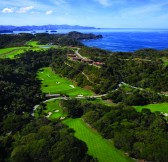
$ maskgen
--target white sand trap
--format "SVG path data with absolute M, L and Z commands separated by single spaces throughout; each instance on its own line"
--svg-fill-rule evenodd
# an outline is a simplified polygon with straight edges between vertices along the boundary
M 70 87 L 75 88 L 74 85 L 69 85 Z
M 50 117 L 52 113 L 50 111 L 46 117 L 49 118 Z
M 66 119 L 65 118 L 65 117 L 61 117 L 60 120 Z
M 79 94 L 78 97 L 83 97 L 83 95 Z
M 55 110 L 55 112 L 59 112 L 59 110 Z
M 168 114 L 168 113 L 164 113 L 164 117 L 165 115 L 167 118 Z

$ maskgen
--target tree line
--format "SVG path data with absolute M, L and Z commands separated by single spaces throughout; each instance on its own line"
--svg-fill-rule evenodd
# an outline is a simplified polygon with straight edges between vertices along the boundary
M 78 161 L 85 162 L 90 162 L 88 161 L 96 162 L 97 160 L 87 154 L 88 149 L 85 143 L 81 141 L 74 137 L 74 131 L 61 123 L 60 121 L 50 121 L 45 118 L 40 118 L 36 119 L 33 115 L 33 107 L 38 104 L 45 99 L 45 95 L 41 92 L 40 87 L 41 85 L 40 80 L 37 79 L 37 72 L 40 68 L 48 66 L 54 61 L 59 62 L 60 59 L 66 57 L 67 49 L 51 49 L 46 51 L 38 51 L 40 52 L 29 51 L 25 53 L 18 58 L 13 60 L 5 59 L 0 61 L 0 107 L 0 161 L 3 162 L 11 161 L 16 162 L 28 162 L 32 161 L 43 162 L 53 162 L 57 161 L 62 162 L 67 162 L 71 161 L 74 162 Z
M 77 100 L 71 99 L 73 100 L 66 100 L 62 101 L 62 105 L 65 109 L 64 110 L 70 117 L 74 118 L 81 117 L 89 124 L 99 132 L 104 138 L 113 140 L 116 147 L 125 151 L 128 155 L 137 159 L 144 159 L 148 161 L 159 162 L 167 162 L 168 156 L 166 152 L 168 148 L 168 125 L 166 120 L 164 116 L 159 112 L 153 113 L 148 109 L 143 109 L 142 112 L 137 112 L 133 107 L 127 106 L 123 104 L 119 104 L 115 106 L 107 106 L 100 104 L 94 104 L 88 100 L 89 101 L 83 101 Z

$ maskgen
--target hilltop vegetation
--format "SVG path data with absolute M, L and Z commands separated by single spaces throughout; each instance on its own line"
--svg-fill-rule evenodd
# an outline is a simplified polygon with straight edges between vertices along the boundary
M 88 123 L 94 128 L 99 131 L 102 136 L 106 139 L 114 139 L 114 145 L 118 148 L 123 150 L 131 156 L 135 158 L 145 159 L 149 161 L 155 161 L 166 162 L 168 158 L 166 151 L 168 148 L 168 142 L 167 138 L 168 134 L 167 129 L 167 122 L 164 118 L 164 116 L 159 113 L 153 113 L 147 109 L 143 109 L 142 112 L 138 112 L 132 107 L 122 105 L 112 106 L 108 106 L 97 104 L 92 104 L 88 102 L 83 103 L 78 100 L 71 100 L 67 101 L 62 101 L 62 106 L 66 108 L 66 113 L 73 118 L 77 117 L 82 116 L 84 120 Z
M 84 39 L 97 39 L 103 37 L 100 35 L 89 34 L 85 34 L 78 32 L 74 32 L 76 31 L 65 34 L 56 34 L 42 33 L 38 33 L 33 35 L 33 34 L 24 33 L 16 34 L 0 34 L 0 48 L 13 47 L 19 46 L 23 46 L 27 43 L 26 42 L 31 40 L 34 41 L 38 41 L 40 45 L 41 44 L 51 44 L 65 46 L 82 46 L 83 44 L 77 40 Z

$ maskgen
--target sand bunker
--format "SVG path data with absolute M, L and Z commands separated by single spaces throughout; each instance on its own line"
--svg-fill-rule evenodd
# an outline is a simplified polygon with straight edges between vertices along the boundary
M 70 87 L 75 88 L 74 85 L 69 85 Z

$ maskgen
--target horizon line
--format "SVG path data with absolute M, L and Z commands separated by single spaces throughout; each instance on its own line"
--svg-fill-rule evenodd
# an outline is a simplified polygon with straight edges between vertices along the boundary
M 62 26 L 66 25 L 69 26 L 74 26 L 85 27 L 99 29 L 168 29 L 168 26 L 167 28 L 163 27 L 165 28 L 161 27 L 151 27 L 153 28 L 149 27 L 144 27 L 146 28 L 142 27 L 96 27 L 92 26 L 80 25 L 75 25 L 61 24 L 51 24 L 37 25 L 10 25 L 12 24 L 8 25 L 1 25 L 0 23 L 0 26 L 13 26 L 17 27 L 28 26 L 49 26 L 50 25 L 55 26 L 53 25 Z

